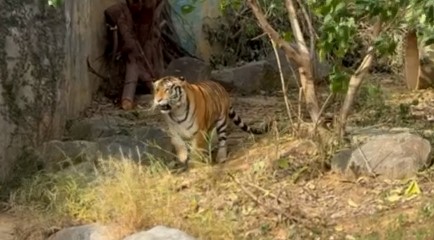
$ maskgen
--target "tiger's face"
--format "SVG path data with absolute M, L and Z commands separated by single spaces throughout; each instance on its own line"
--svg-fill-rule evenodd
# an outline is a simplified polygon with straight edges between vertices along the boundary
M 154 92 L 153 107 L 156 108 L 158 107 L 161 113 L 166 114 L 177 110 L 184 104 L 185 100 L 185 93 L 183 89 L 185 82 L 184 78 L 182 77 L 167 76 L 157 80 L 153 82 Z

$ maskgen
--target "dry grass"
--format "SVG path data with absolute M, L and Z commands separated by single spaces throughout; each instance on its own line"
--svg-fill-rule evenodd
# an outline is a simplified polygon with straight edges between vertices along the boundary
M 53 226 L 76 224 L 81 223 L 98 222 L 104 224 L 114 224 L 125 233 L 145 229 L 157 224 L 167 225 L 181 229 L 196 236 L 209 239 L 235 239 L 233 231 L 233 224 L 219 212 L 215 212 L 215 206 L 208 204 L 202 206 L 198 205 L 202 198 L 208 198 L 222 190 L 216 187 L 206 175 L 206 168 L 190 185 L 200 180 L 200 185 L 195 187 L 202 187 L 212 189 L 212 192 L 204 193 L 195 192 L 194 190 L 186 191 L 181 190 L 186 183 L 187 176 L 174 176 L 160 166 L 146 167 L 128 160 L 102 160 L 99 167 L 93 171 L 92 181 L 87 181 L 90 176 L 79 171 L 70 171 L 66 174 L 60 173 L 46 175 L 42 174 L 31 180 L 13 195 L 11 202 L 16 213 L 27 214 L 32 211 L 32 216 L 38 216 Z

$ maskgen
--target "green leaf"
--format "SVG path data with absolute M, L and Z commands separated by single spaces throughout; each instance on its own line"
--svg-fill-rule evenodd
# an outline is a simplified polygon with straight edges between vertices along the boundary
M 181 13 L 185 15 L 191 13 L 193 11 L 194 11 L 195 8 L 196 7 L 190 4 L 184 4 L 186 5 L 182 5 L 181 8 Z
M 334 67 L 331 74 L 329 75 L 330 85 L 330 90 L 334 93 L 342 93 L 346 92 L 348 87 L 349 79 L 348 75 L 344 72 L 340 71 L 337 67 Z
M 430 45 L 434 44 L 434 37 L 430 37 L 432 38 L 428 38 L 425 42 L 425 45 Z
M 340 2 L 336 5 L 335 10 L 335 11 L 339 11 L 345 8 L 346 8 L 346 6 L 345 2 L 341 1 L 343 2 Z
M 286 32 L 284 32 L 283 35 L 284 40 L 288 42 L 291 42 L 293 38 L 292 32 L 288 31 Z
M 289 164 L 288 159 L 282 158 L 278 160 L 278 166 L 280 169 L 284 169 L 285 170 L 289 168 Z

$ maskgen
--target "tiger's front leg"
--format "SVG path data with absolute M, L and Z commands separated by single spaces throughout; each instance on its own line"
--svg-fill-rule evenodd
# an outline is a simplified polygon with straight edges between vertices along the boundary
M 177 159 L 183 166 L 182 165 L 182 170 L 187 170 L 188 168 L 188 164 L 189 160 L 190 160 L 188 147 L 184 140 L 179 136 L 177 134 L 173 134 L 171 138 L 171 141 L 175 149 L 176 153 Z
M 204 157 L 207 150 L 207 141 L 205 133 L 201 131 L 198 131 L 198 133 L 196 133 L 192 141 L 192 155 L 193 153 L 198 160 L 199 160 Z

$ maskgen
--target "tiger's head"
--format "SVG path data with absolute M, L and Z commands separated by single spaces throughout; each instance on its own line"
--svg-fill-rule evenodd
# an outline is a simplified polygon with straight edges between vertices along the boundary
M 184 77 L 167 76 L 157 80 L 153 82 L 154 94 L 153 105 L 153 109 L 158 108 L 162 114 L 167 114 L 174 111 L 178 109 L 186 103 L 186 96 L 185 91 L 183 87 L 187 83 Z

